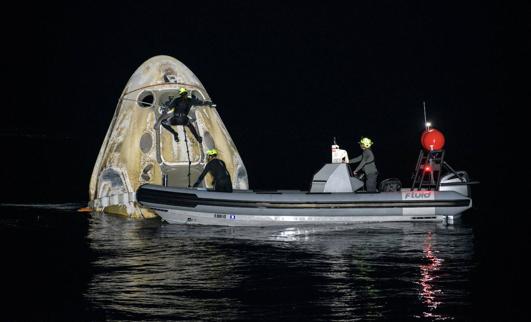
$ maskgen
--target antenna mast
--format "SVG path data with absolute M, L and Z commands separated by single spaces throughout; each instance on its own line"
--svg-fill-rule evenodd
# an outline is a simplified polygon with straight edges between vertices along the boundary
M 422 103 L 423 104 L 424 116 L 426 130 L 429 130 L 427 121 L 426 108 L 426 104 L 424 100 Z

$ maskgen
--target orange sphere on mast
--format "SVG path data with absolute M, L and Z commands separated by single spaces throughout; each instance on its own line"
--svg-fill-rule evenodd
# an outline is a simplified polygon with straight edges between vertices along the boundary
M 439 150 L 443 149 L 445 142 L 445 138 L 442 132 L 441 132 L 436 129 L 432 128 L 431 129 L 425 130 L 422 134 L 421 139 L 421 143 L 424 149 L 430 151 L 435 150 Z

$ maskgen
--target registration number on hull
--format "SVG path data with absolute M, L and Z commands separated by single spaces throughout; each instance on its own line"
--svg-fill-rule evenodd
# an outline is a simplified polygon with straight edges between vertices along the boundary
M 236 218 L 236 216 L 232 214 L 214 214 L 213 217 L 217 219 L 226 219 L 235 220 Z

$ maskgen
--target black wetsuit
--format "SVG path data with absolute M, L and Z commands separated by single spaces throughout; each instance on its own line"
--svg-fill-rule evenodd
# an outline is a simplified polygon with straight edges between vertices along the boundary
M 182 95 L 172 100 L 167 106 L 168 109 L 173 110 L 173 115 L 161 121 L 161 125 L 166 129 L 173 134 L 176 141 L 179 141 L 178 135 L 176 131 L 170 126 L 175 125 L 180 125 L 187 126 L 198 142 L 201 143 L 202 139 L 197 132 L 195 128 L 191 123 L 188 114 L 193 104 L 194 105 L 211 105 L 211 103 L 207 102 L 194 98 L 190 98 L 186 95 Z
M 203 171 L 196 181 L 193 187 L 197 187 L 204 178 L 206 174 L 210 172 L 214 179 L 213 183 L 215 191 L 226 192 L 232 192 L 232 184 L 230 176 L 226 168 L 224 161 L 215 158 L 208 162 Z
M 354 163 L 359 162 L 359 164 L 353 172 L 359 172 L 360 170 L 364 172 L 366 176 L 366 190 L 369 192 L 377 192 L 377 183 L 378 171 L 375 164 L 375 160 L 373 152 L 368 148 L 363 150 L 362 155 L 359 156 L 350 160 L 349 159 L 349 163 Z

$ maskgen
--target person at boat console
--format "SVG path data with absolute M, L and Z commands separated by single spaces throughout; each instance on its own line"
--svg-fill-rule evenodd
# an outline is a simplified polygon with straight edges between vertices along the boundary
M 230 175 L 223 160 L 217 158 L 218 152 L 216 149 L 209 149 L 207 153 L 208 162 L 205 168 L 196 181 L 192 187 L 198 187 L 199 185 L 206 175 L 206 174 L 210 172 L 214 179 L 213 182 L 214 190 L 218 192 L 233 192 L 232 185 Z
M 166 111 L 173 112 L 173 115 L 162 120 L 161 125 L 173 135 L 176 142 L 179 142 L 178 133 L 171 126 L 178 125 L 187 126 L 198 142 L 202 144 L 202 140 L 193 124 L 192 124 L 188 115 L 192 106 L 195 105 L 207 105 L 212 106 L 212 102 L 206 101 L 202 101 L 194 97 L 189 97 L 187 89 L 182 86 L 179 90 L 179 96 L 173 99 L 168 103 L 164 107 Z
M 365 175 L 365 184 L 367 192 L 377 192 L 377 183 L 378 171 L 376 167 L 374 154 L 370 148 L 373 144 L 372 140 L 366 137 L 362 137 L 359 143 L 362 150 L 362 154 L 354 158 L 349 160 L 349 164 L 359 163 L 353 172 L 356 177 L 361 170 Z

